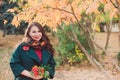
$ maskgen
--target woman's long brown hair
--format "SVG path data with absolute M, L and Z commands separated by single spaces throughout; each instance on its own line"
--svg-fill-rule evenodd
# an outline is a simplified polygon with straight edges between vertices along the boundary
M 52 54 L 54 54 L 54 49 L 51 43 L 50 42 L 50 41 L 47 35 L 46 35 L 44 30 L 42 26 L 37 22 L 34 22 L 28 26 L 25 32 L 25 35 L 23 36 L 25 36 L 22 42 L 23 42 L 27 43 L 31 41 L 32 39 L 29 34 L 30 31 L 33 26 L 35 26 L 39 29 L 42 34 L 42 39 L 41 37 L 40 41 L 44 41 L 46 43 L 46 47 L 48 51 Z

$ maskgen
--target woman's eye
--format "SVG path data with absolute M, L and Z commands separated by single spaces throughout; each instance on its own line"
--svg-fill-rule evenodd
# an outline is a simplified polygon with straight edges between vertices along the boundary
M 37 31 L 40 33 L 41 33 L 41 31 Z
M 32 33 L 37 33 L 34 31 L 32 31 Z

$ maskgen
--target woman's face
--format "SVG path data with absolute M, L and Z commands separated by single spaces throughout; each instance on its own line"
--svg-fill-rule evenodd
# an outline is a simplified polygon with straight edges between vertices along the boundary
M 32 26 L 30 31 L 29 34 L 33 40 L 38 41 L 42 38 L 42 34 L 39 29 L 38 27 L 34 26 Z

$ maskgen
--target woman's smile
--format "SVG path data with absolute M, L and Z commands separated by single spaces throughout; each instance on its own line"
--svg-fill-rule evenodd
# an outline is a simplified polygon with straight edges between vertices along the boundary
M 34 39 L 38 40 L 42 37 L 37 36 L 37 38 L 35 35 Z

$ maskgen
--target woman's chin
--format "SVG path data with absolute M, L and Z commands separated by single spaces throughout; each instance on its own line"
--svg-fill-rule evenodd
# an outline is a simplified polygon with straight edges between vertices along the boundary
M 35 41 L 39 41 L 41 39 L 34 39 Z

